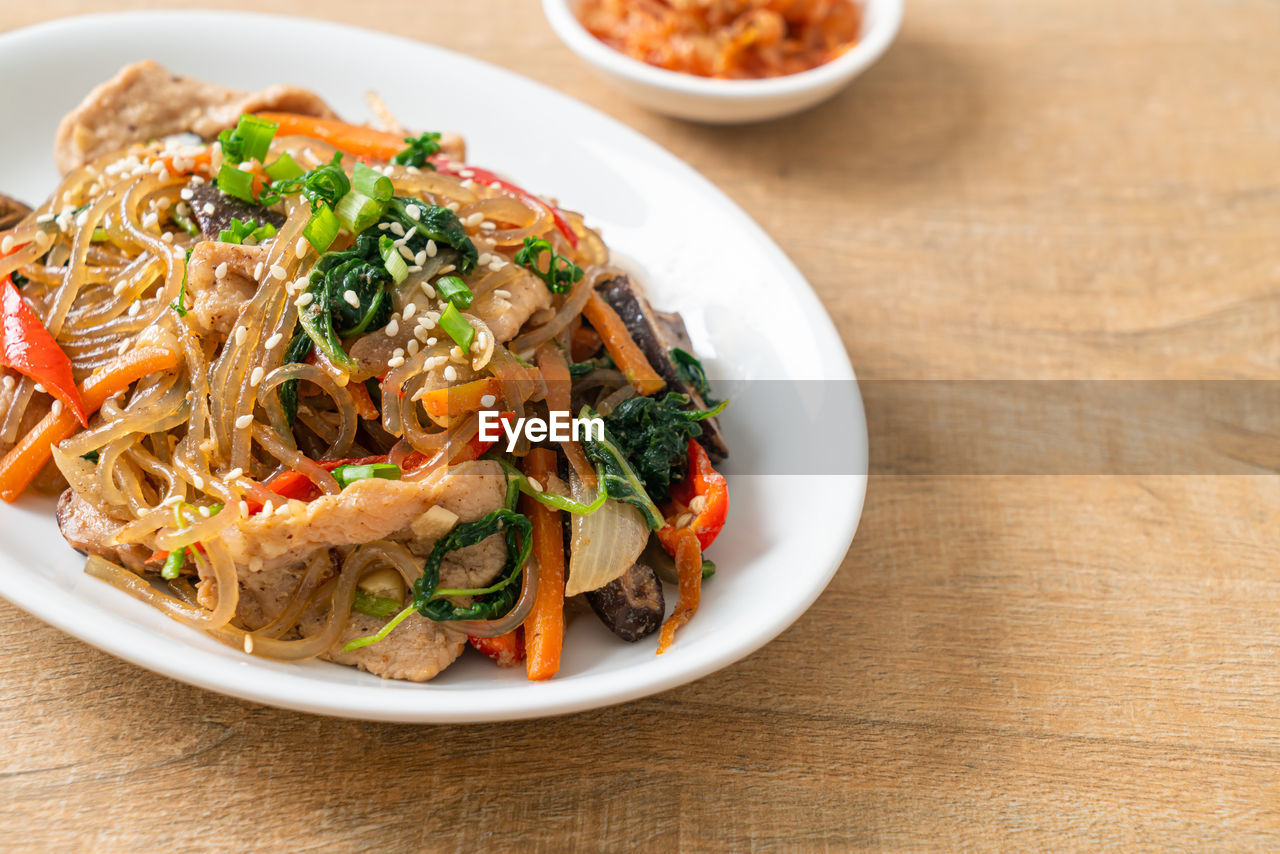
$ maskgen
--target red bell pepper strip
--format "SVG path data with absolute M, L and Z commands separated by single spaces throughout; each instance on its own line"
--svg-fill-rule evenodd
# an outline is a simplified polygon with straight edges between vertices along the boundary
M 18 371 L 41 385 L 73 413 L 83 426 L 88 427 L 88 415 L 82 398 L 73 376 L 71 362 L 38 318 L 26 304 L 10 278 L 6 276 L 0 283 L 0 366 Z
M 469 641 L 474 648 L 497 663 L 501 667 L 511 667 L 519 664 L 525 659 L 525 644 L 522 626 L 498 637 L 481 637 L 469 636 Z
M 578 248 L 579 238 L 557 208 L 533 194 L 485 169 L 469 165 L 458 165 L 439 154 L 429 159 L 438 172 L 456 177 L 463 177 L 460 172 L 469 171 L 473 180 L 483 184 L 497 184 L 503 189 L 526 201 L 538 205 L 548 212 L 557 228 L 573 248 Z
M 688 470 L 684 480 L 671 487 L 672 502 L 663 509 L 669 523 L 656 532 L 660 542 L 669 554 L 676 556 L 680 530 L 689 529 L 695 533 L 702 551 L 708 548 L 723 528 L 729 508 L 729 497 L 726 479 L 711 466 L 708 455 L 696 440 L 690 439 L 689 444 Z M 686 514 L 692 517 L 682 526 L 677 527 L 677 522 Z M 699 509 L 692 509 L 696 503 Z

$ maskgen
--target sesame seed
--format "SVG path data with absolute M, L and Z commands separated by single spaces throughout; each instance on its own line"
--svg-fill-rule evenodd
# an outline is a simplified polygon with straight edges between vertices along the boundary
M 500 298 L 505 299 L 510 298 L 511 294 L 510 292 L 504 289 L 496 289 L 492 292 L 496 298 Z
M 408 356 L 416 356 L 420 349 L 420 343 L 417 339 L 408 341 Z
M 210 518 L 212 514 L 210 508 L 206 506 L 202 506 L 198 508 L 198 514 L 205 518 Z
M 263 268 L 263 262 L 258 262 L 255 266 L 253 273 L 253 278 L 256 280 L 260 280 L 262 276 Z
M 55 416 L 60 415 L 63 407 L 62 401 L 55 399 L 51 406 L 51 414 Z
M 424 342 L 427 347 L 434 347 L 438 340 L 434 337 L 429 337 L 426 342 Z
M 391 358 L 388 362 L 388 367 L 393 368 L 397 368 L 403 365 L 405 361 L 404 356 L 396 355 Z
M 446 381 L 451 382 L 455 382 L 457 379 L 457 372 L 453 365 L 447 365 L 444 370 L 443 375 Z
M 305 258 L 308 244 L 304 237 L 299 237 L 295 244 L 295 256 L 299 259 Z
M 496 230 L 496 224 L 490 221 L 485 221 L 480 224 L 480 227 L 482 230 L 487 232 Z
M 39 383 L 35 383 L 33 387 L 35 392 L 43 394 L 47 392 L 43 384 Z
M 413 257 L 414 264 L 420 268 L 425 264 L 427 258 L 425 250 L 421 250 Z
M 414 259 L 414 254 L 405 244 L 397 244 L 396 248 L 400 255 L 407 261 L 412 262 Z
M 195 487 L 202 490 L 205 484 L 204 478 L 199 474 L 197 473 L 192 475 L 192 482 Z
M 173 233 L 165 231 L 161 234 L 161 238 L 163 242 L 168 243 L 172 243 L 174 239 Z
M 235 427 L 242 430 L 248 428 L 253 422 L 253 418 L 252 414 L 245 414 L 237 418 L 235 422 Z
M 215 206 L 210 202 L 206 202 L 202 207 L 202 212 L 206 215 L 210 216 L 214 214 L 216 210 Z
M 421 208 L 415 205 L 406 206 L 406 212 L 410 218 L 416 221 L 419 221 L 421 217 Z
M 491 261 L 493 257 L 491 254 L 486 252 L 487 253 L 482 253 L 478 256 L 477 263 L 478 265 L 483 266 L 488 265 Z
M 346 290 L 343 294 L 343 300 L 354 308 L 359 308 L 360 304 L 360 301 L 358 296 L 354 290 Z
M 7 254 L 11 251 L 15 241 L 12 235 L 6 235 L 0 242 L 0 251 Z
M 236 345 L 243 345 L 247 339 L 247 335 L 248 335 L 246 327 L 242 326 L 237 326 L 234 335 Z
M 403 309 L 403 316 L 405 320 L 411 319 L 417 311 L 417 304 L 414 302 L 408 302 Z
M 243 500 L 239 501 L 239 506 L 240 516 L 243 518 L 247 518 L 249 515 L 249 507 L 247 501 Z
M 272 501 L 268 499 L 265 503 L 262 508 L 262 514 L 267 517 L 273 514 L 274 507 Z
M 418 325 L 413 332 L 415 339 L 424 343 L 429 340 L 429 332 L 423 327 Z
M 399 325 L 398 320 L 393 316 L 385 328 L 385 334 L 389 337 L 393 338 L 399 333 Z
M 255 366 L 250 376 L 250 385 L 253 387 L 257 387 L 262 381 L 264 377 L 264 368 L 261 366 Z
M 437 245 L 433 239 L 429 239 L 425 247 L 425 251 L 428 258 L 432 258 L 436 257 L 438 250 Z
M 133 302 L 127 310 L 127 314 L 130 316 L 136 316 L 140 312 L 141 308 L 141 302 Z
M 225 473 L 225 479 L 232 480 L 243 475 L 243 469 L 240 467 L 236 467 Z
M 421 289 L 428 298 L 433 299 L 436 297 L 436 290 L 429 283 L 425 281 L 421 283 Z
M 291 515 L 292 509 L 288 503 L 282 503 L 276 510 L 274 515 L 281 517 L 286 517 Z
M 272 334 L 266 341 L 264 346 L 269 350 L 274 348 L 281 342 L 283 338 L 282 334 L 277 332 Z
M 13 376 L 9 374 L 5 374 L 0 382 L 6 391 L 11 390 L 15 387 L 16 381 Z
M 401 237 L 405 236 L 405 232 L 402 226 L 397 222 L 391 222 L 388 229 L 394 234 Z
M 463 223 L 469 227 L 473 227 L 477 226 L 484 221 L 484 214 L 481 212 L 475 212 L 467 217 Z
M 271 276 L 279 280 L 283 280 L 286 278 L 287 274 L 284 268 L 279 265 L 273 265 L 270 272 Z
M 215 269 L 214 273 L 216 279 L 224 279 L 228 273 L 228 266 L 227 262 L 221 262 Z
M 188 201 L 192 200 L 194 195 L 193 191 L 189 188 L 185 188 L 180 191 L 180 198 L 183 200 Z
M 544 489 L 541 483 L 534 477 L 527 478 L 529 485 L 533 488 L 535 492 L 542 493 Z
M 481 397 L 480 401 L 483 407 L 492 407 L 496 402 L 496 397 L 491 394 L 486 394 Z
M 310 291 L 305 292 L 295 300 L 295 305 L 300 308 L 304 308 L 312 302 L 314 298 L 313 294 Z
M 383 222 L 378 224 L 378 229 L 381 231 L 385 231 L 389 229 L 390 223 Z

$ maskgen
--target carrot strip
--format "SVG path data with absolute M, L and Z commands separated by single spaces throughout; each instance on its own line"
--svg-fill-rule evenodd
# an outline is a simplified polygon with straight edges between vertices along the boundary
M 572 416 L 571 405 L 571 378 L 568 367 L 562 352 L 551 343 L 542 347 L 537 353 L 537 361 L 547 387 L 547 402 L 550 412 L 563 411 Z M 578 476 L 590 490 L 594 490 L 596 483 L 596 476 L 579 443 L 571 437 L 559 444 Z
M 427 413 L 434 418 L 447 418 L 454 415 L 466 414 L 490 407 L 482 402 L 487 395 L 497 399 L 501 394 L 501 386 L 495 377 L 487 377 L 460 385 L 434 390 L 422 396 L 421 401 Z
M 693 617 L 699 607 L 702 572 L 702 562 L 701 549 L 696 534 L 690 529 L 684 528 L 677 532 L 678 538 L 675 559 L 679 579 L 677 603 L 671 615 L 662 626 L 657 654 L 663 654 L 674 640 L 675 632 Z
M 359 382 L 350 382 L 345 387 L 352 399 L 357 414 L 361 419 L 375 421 L 379 420 L 381 416 L 368 391 L 364 384 Z
M 631 384 L 643 395 L 653 394 L 665 387 L 665 382 L 654 370 L 639 347 L 631 337 L 624 323 L 613 308 L 600 297 L 598 293 L 592 292 L 583 310 L 583 314 L 603 340 L 604 346 Z
M 11 502 L 17 499 L 51 457 L 51 447 L 71 436 L 77 429 L 77 417 L 66 407 L 57 412 L 50 412 L 0 460 L 0 499 Z M 149 375 L 172 370 L 178 365 L 179 356 L 175 351 L 156 348 L 133 350 L 119 357 L 110 366 L 98 369 L 80 385 L 80 391 L 86 412 L 91 414 L 97 411 L 107 399 L 124 390 L 138 380 Z
M 406 147 L 403 136 L 345 122 L 290 113 L 262 112 L 255 115 L 278 124 L 277 136 L 305 136 L 328 143 L 349 154 L 388 161 Z
M 539 567 L 539 584 L 533 608 L 524 623 L 528 679 L 533 680 L 548 680 L 558 672 L 564 636 L 564 599 L 565 567 L 562 524 L 559 511 L 548 507 L 527 496 L 522 496 L 522 510 L 532 523 L 532 548 Z M 535 448 L 525 457 L 524 468 L 525 474 L 545 485 L 556 470 L 556 455 L 551 449 Z

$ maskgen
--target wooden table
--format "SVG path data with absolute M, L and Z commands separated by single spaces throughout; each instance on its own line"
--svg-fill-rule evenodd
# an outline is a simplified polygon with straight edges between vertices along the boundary
M 376 725 L 308 717 L 216 696 L 120 663 L 0 603 L 0 827 L 6 843 L 59 850 L 341 849 L 683 849 L 1165 846 L 1236 849 L 1280 844 L 1280 575 L 1276 535 L 1280 494 L 1275 477 L 1018 476 L 873 476 L 859 535 L 828 592 L 790 631 L 750 659 L 688 687 L 621 707 L 545 721 L 457 728 Z M 300 0 L 232 4 L 332 18 L 434 40 L 549 83 L 626 121 L 692 163 L 742 204 L 801 266 L 835 318 L 861 378 L 1271 378 L 1280 355 L 1280 5 L 1270 0 L 1036 0 L 913 0 L 901 38 L 884 60 L 838 99 L 797 118 L 743 130 L 691 126 L 645 113 L 598 82 L 552 36 L 533 0 L 411 0 L 362 5 Z M 6 6 L 4 28 L 116 5 L 80 0 Z M 874 445 L 896 419 L 873 401 L 869 412 Z

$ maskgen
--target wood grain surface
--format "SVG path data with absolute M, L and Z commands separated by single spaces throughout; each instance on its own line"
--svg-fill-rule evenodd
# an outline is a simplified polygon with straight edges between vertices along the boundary
M 724 850 L 978 847 L 1272 849 L 1280 845 L 1280 484 L 1274 476 L 933 476 L 873 476 L 859 535 L 825 596 L 781 638 L 747 660 L 680 690 L 620 707 L 544 721 L 456 728 L 379 725 L 323 719 L 251 705 L 178 684 L 108 657 L 0 602 L 0 847 L 39 850 Z M 1272 0 L 911 0 L 902 36 L 883 61 L 833 101 L 796 118 L 744 129 L 697 127 L 643 112 L 594 79 L 549 31 L 534 0 L 410 0 L 356 4 L 318 1 L 233 3 L 365 25 L 442 43 L 549 83 L 627 122 L 696 166 L 744 206 L 800 265 L 830 310 L 864 379 L 1271 378 L 1280 358 L 1280 5 Z M 48 0 L 0 9 L 3 28 L 127 4 Z M 873 445 L 895 421 L 893 397 L 871 402 Z

